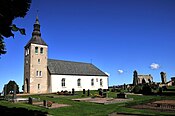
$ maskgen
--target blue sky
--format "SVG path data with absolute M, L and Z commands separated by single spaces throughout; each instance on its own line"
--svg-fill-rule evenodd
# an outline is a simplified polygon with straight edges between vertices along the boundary
M 32 32 L 38 9 L 39 10 L 38 14 L 41 27 L 41 32 L 43 40 L 48 44 L 49 50 L 48 57 L 54 59 L 87 62 L 91 62 L 105 72 L 110 73 L 109 82 L 110 85 L 116 85 L 132 83 L 133 75 L 133 71 L 137 70 L 139 74 L 151 74 L 155 82 L 160 82 L 160 72 L 164 70 L 167 74 L 167 80 L 170 80 L 171 76 L 175 76 L 175 61 L 174 63 L 175 55 L 175 47 L 174 43 L 175 39 L 175 0 L 43 0 L 33 0 L 30 9 L 25 18 L 18 18 L 13 22 L 19 27 L 24 27 L 26 30 L 26 36 L 21 35 L 17 32 L 14 39 L 12 38 L 5 39 L 7 51 L 7 54 L 1 56 L 0 63 L 0 90 L 2 89 L 4 84 L 10 80 L 14 80 L 19 84 L 20 88 L 23 84 L 24 66 L 24 47 L 31 37 Z

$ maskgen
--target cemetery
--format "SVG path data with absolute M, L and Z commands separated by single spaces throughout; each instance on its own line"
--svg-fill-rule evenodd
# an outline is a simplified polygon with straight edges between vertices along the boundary
M 175 102 L 174 93 L 169 96 L 165 95 L 167 94 L 157 95 L 145 95 L 128 93 L 127 91 L 123 90 L 120 92 L 113 91 L 112 89 L 106 90 L 101 89 L 94 91 L 87 90 L 83 89 L 83 91 L 74 91 L 74 88 L 73 90 L 68 92 L 66 91 L 59 92 L 47 94 L 15 94 L 15 86 L 13 94 L 3 96 L 4 99 L 1 99 L 0 102 L 1 109 L 7 109 L 9 110 L 4 110 L 4 114 L 5 114 L 9 113 L 7 111 L 15 112 L 14 114 L 19 115 L 17 111 L 16 113 L 14 110 L 27 109 L 28 111 L 32 111 L 35 114 L 39 114 L 43 113 L 44 115 L 48 114 L 50 115 L 57 114 L 65 116 L 63 115 L 104 115 L 115 116 L 119 114 L 122 115 L 174 115 L 175 113 L 175 105 L 174 107 Z M 167 93 L 165 92 L 163 91 L 163 93 Z M 79 111 L 81 108 L 81 112 Z

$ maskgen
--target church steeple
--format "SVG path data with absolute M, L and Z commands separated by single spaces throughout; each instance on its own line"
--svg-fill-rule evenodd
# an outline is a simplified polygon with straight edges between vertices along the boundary
M 39 20 L 37 15 L 33 28 L 32 36 L 31 38 L 25 47 L 25 54 L 24 61 L 25 59 L 24 68 L 24 92 L 27 93 L 47 93 L 48 87 L 47 83 L 48 85 L 47 78 L 48 78 L 47 73 L 47 63 L 48 47 L 46 43 L 45 43 L 41 37 L 40 26 Z
M 41 36 L 40 27 L 38 16 L 36 18 L 35 24 L 33 25 L 34 29 L 32 35 L 33 36 Z
M 25 47 L 29 46 L 31 43 L 41 45 L 46 45 L 47 47 L 47 45 L 41 37 L 40 26 L 39 20 L 37 15 L 34 25 L 33 24 L 33 28 L 34 28 L 32 33 L 32 37 Z

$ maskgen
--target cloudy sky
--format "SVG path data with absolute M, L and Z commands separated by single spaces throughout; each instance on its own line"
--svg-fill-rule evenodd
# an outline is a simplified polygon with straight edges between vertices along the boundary
M 151 74 L 156 82 L 160 82 L 160 72 L 164 70 L 167 74 L 167 79 L 170 80 L 171 76 L 175 76 L 175 47 L 174 43 L 175 39 L 175 0 L 43 0 L 33 0 L 30 10 L 24 19 L 20 18 L 16 19 L 14 22 L 17 26 L 26 28 L 26 36 L 23 36 L 18 33 L 15 34 L 15 38 L 6 39 L 7 54 L 2 56 L 0 60 L 0 91 L 3 86 L 6 83 L 10 80 L 15 80 L 21 87 L 23 83 L 24 61 L 24 47 L 30 39 L 37 13 L 37 9 L 39 11 L 38 15 L 41 26 L 42 37 L 49 47 L 48 57 L 53 59 L 70 60 L 70 61 L 91 62 L 105 72 L 110 73 L 109 81 L 109 85 L 115 85 L 132 83 L 133 71 L 137 70 L 139 74 Z

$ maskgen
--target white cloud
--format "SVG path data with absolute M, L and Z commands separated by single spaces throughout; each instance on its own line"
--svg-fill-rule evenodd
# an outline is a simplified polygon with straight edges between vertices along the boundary
M 151 69 L 159 69 L 160 67 L 160 65 L 155 63 L 152 63 L 150 66 Z
M 120 69 L 116 72 L 118 72 L 120 74 L 124 73 L 124 71 Z

